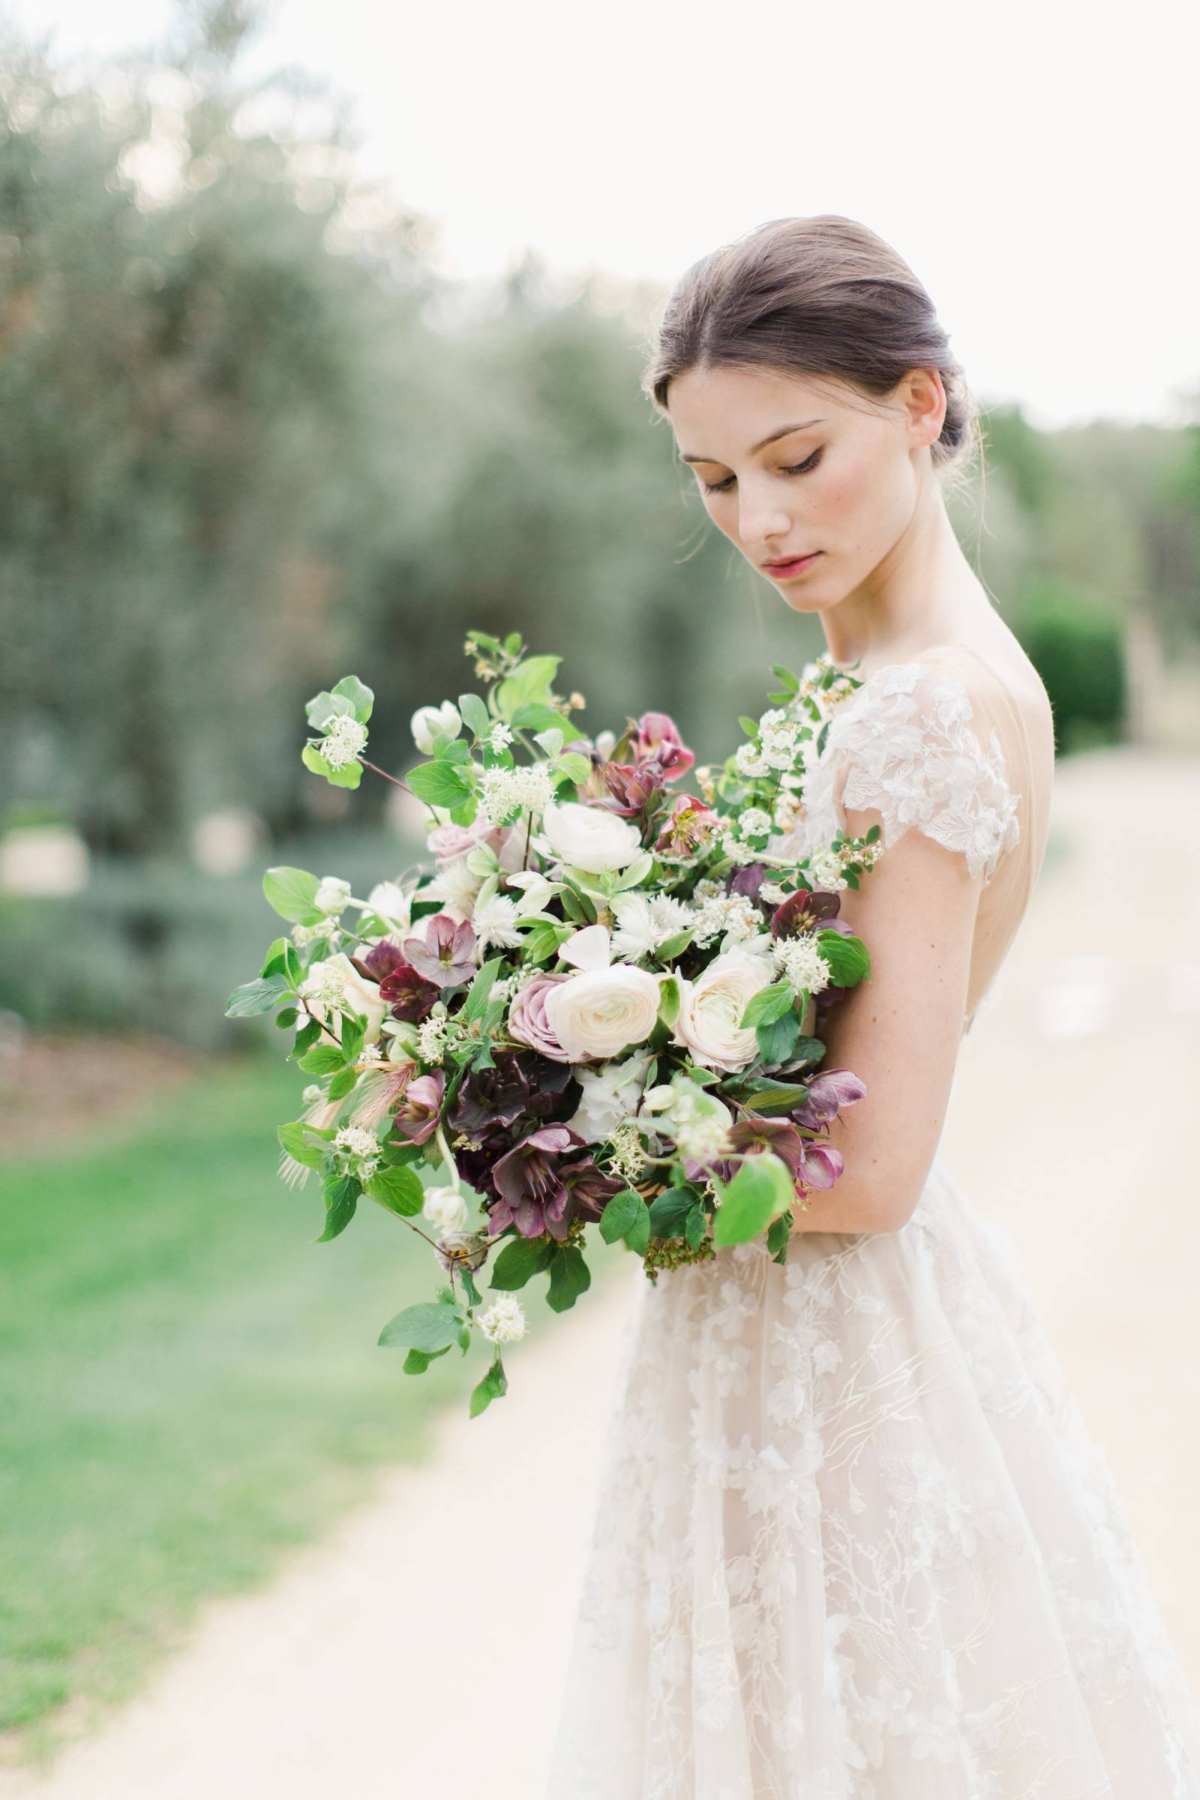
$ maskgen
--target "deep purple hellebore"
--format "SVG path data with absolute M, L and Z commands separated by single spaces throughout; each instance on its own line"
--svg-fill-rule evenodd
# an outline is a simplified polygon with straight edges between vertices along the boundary
M 559 1165 L 561 1153 L 585 1142 L 581 1135 L 564 1125 L 547 1125 L 525 1137 L 495 1163 L 492 1172 L 493 1185 L 499 1197 L 489 1211 L 488 1235 L 494 1236 L 513 1223 L 520 1235 L 536 1237 L 563 1220 L 569 1196 Z
M 389 1004 L 393 1017 L 415 1023 L 422 1021 L 429 1013 L 440 996 L 439 986 L 429 980 L 408 962 L 403 951 L 387 938 L 372 946 L 365 958 L 352 960 L 357 968 L 379 983 L 380 999 Z

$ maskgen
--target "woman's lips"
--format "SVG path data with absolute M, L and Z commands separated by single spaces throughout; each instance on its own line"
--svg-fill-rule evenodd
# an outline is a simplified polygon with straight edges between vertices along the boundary
M 814 552 L 807 556 L 780 563 L 769 563 L 763 565 L 765 572 L 773 579 L 790 579 L 807 571 L 817 559 L 822 552 Z

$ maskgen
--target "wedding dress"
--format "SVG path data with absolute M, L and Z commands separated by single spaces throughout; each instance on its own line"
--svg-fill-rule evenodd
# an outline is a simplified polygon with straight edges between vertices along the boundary
M 1200 1717 L 1122 1514 L 1120 1496 L 1033 1308 L 1008 1231 L 978 1215 L 936 1154 L 916 1209 L 901 1229 L 873 1234 L 797 1233 L 781 1266 L 758 1240 L 648 1278 L 640 1270 L 618 1365 L 612 1414 L 544 1800 L 1200 1800 Z M 1018 928 L 1044 855 L 1053 769 L 1052 731 L 1031 730 L 1013 695 L 975 651 L 953 645 L 879 670 L 835 713 L 795 831 L 828 843 L 846 807 L 878 807 L 886 844 L 915 826 L 984 869 L 964 1032 Z

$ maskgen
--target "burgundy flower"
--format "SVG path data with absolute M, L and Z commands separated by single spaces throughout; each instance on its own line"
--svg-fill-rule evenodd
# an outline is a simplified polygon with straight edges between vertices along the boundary
M 761 886 L 766 872 L 766 864 L 759 862 L 738 866 L 729 873 L 726 886 L 727 893 L 740 895 L 758 901 Z
M 571 974 L 539 971 L 519 990 L 509 1009 L 507 1028 L 511 1036 L 530 1046 L 551 1060 L 569 1063 L 573 1059 L 560 1043 L 545 1017 L 545 997 L 552 987 L 572 978 Z
M 472 955 L 477 939 L 470 921 L 456 921 L 444 913 L 438 913 L 425 921 L 425 937 L 411 936 L 403 940 L 402 949 L 410 965 L 420 974 L 441 988 L 456 987 L 471 980 L 478 971 Z
M 654 845 L 654 850 L 672 855 L 688 855 L 708 844 L 718 824 L 717 815 L 700 800 L 689 794 L 680 794 L 673 797 L 670 812 L 663 821 Z
M 563 1125 L 546 1125 L 522 1139 L 495 1164 L 491 1177 L 497 1197 L 489 1212 L 488 1233 L 493 1236 L 514 1224 L 520 1236 L 537 1237 L 563 1220 L 569 1198 L 559 1161 L 562 1152 L 585 1141 L 578 1133 Z
M 610 760 L 601 764 L 601 771 L 610 796 L 599 804 L 620 816 L 631 818 L 641 815 L 665 783 L 662 767 L 654 758 L 635 764 L 626 764 Z
M 828 928 L 840 909 L 840 897 L 838 893 L 821 890 L 809 891 L 801 889 L 789 895 L 775 910 L 769 924 L 773 935 L 780 938 L 799 936 L 802 932 Z
M 789 1116 L 798 1124 L 817 1130 L 837 1116 L 841 1107 L 852 1104 L 864 1097 L 867 1091 L 863 1081 L 848 1069 L 821 1070 L 807 1080 L 808 1098 L 802 1105 L 793 1108 Z
M 405 1088 L 403 1098 L 393 1115 L 396 1132 L 407 1141 L 418 1145 L 424 1143 L 436 1130 L 445 1089 L 445 1076 L 439 1070 L 411 1079 Z
M 639 718 L 636 751 L 639 758 L 654 757 L 661 767 L 667 780 L 675 780 L 690 770 L 695 762 L 694 752 L 683 744 L 674 721 L 665 712 L 647 711 Z
M 576 1215 L 592 1221 L 599 1221 L 608 1202 L 628 1185 L 606 1174 L 596 1165 L 592 1156 L 588 1156 L 562 1167 L 561 1176 L 569 1195 L 569 1202 L 560 1226 L 556 1228 L 554 1222 L 548 1221 L 548 1228 L 555 1237 L 565 1236 L 567 1226 Z
M 794 1123 L 787 1119 L 775 1119 L 749 1113 L 730 1128 L 729 1138 L 732 1149 L 744 1154 L 757 1154 L 771 1150 L 785 1163 L 795 1180 L 799 1179 L 804 1162 L 806 1145 Z M 724 1157 L 709 1165 L 726 1184 L 732 1180 L 741 1164 Z
M 391 1006 L 393 1019 L 406 1019 L 417 1025 L 432 1010 L 434 1001 L 441 998 L 441 990 L 413 967 L 398 944 L 394 944 L 390 938 L 381 938 L 363 958 L 351 957 L 355 969 L 379 983 L 379 998 Z

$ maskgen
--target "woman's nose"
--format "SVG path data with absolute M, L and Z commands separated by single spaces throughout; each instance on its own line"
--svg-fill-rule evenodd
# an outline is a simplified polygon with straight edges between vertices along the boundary
M 739 489 L 739 531 L 742 543 L 765 552 L 768 542 L 788 537 L 791 529 L 791 520 L 787 511 L 780 503 L 778 490 L 771 487 L 765 489 L 752 482 L 744 482 Z

